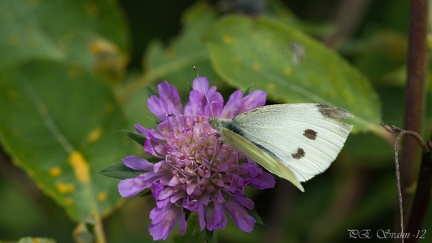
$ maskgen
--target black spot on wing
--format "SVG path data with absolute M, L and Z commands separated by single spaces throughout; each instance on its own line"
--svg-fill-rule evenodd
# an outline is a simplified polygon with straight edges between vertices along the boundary
M 306 129 L 303 134 L 305 137 L 311 140 L 315 140 L 317 136 L 317 132 L 311 129 Z
M 291 154 L 293 158 L 298 160 L 299 159 L 300 159 L 305 156 L 305 152 L 302 148 L 298 148 L 296 153 Z
M 330 106 L 331 105 L 318 104 L 317 107 L 318 107 L 318 111 L 326 118 L 336 120 L 339 118 L 349 117 L 351 115 L 345 111 L 336 107 Z
M 321 104 L 317 104 L 316 106 L 321 115 L 326 119 L 329 119 L 334 121 L 338 123 L 343 129 L 347 130 L 351 130 L 352 126 L 351 126 L 340 120 L 338 119 L 341 118 L 347 118 L 354 117 L 353 115 L 339 108 L 328 105 Z

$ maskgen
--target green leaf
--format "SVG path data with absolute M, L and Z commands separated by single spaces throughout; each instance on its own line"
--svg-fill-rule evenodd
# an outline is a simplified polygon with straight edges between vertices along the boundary
M 21 238 L 17 241 L 8 241 L 0 240 L 0 243 L 36 243 L 34 242 L 41 243 L 56 243 L 56 241 L 54 239 L 38 237 L 23 237 L 25 238 Z
M 206 240 L 208 241 L 205 241 L 209 243 L 213 242 L 213 239 L 214 231 L 212 231 L 205 229 L 206 235 Z
M 152 191 L 149 189 L 147 189 L 138 194 L 138 198 L 144 198 L 142 197 L 152 196 Z
M 355 125 L 356 130 L 365 131 L 369 130 L 382 131 L 379 126 L 380 118 L 380 104 L 377 95 L 366 78 L 359 72 L 336 54 L 311 38 L 286 24 L 265 18 L 253 19 L 241 16 L 232 15 L 219 20 L 208 32 L 208 44 L 211 62 L 219 75 L 230 84 L 238 88 L 244 89 L 253 83 L 254 89 L 265 90 L 270 98 L 278 102 L 313 102 L 333 105 L 345 109 L 357 117 L 349 122 Z
M 406 76 L 405 69 L 407 50 L 407 36 L 400 33 L 400 32 L 389 30 L 388 29 L 366 34 L 364 38 L 358 39 L 354 39 L 343 46 L 342 52 L 347 54 L 352 57 L 352 63 L 373 82 L 375 87 L 384 86 L 403 86 L 405 82 Z
M 248 212 L 250 216 L 251 216 L 255 219 L 257 224 L 265 225 L 261 218 L 255 210 L 251 210 L 247 209 Z
M 147 108 L 147 98 L 155 93 L 146 91 L 147 87 L 151 86 L 156 87 L 156 84 L 163 81 L 167 81 L 178 89 L 181 98 L 188 97 L 191 85 L 196 76 L 192 66 L 196 66 L 199 75 L 208 78 L 211 84 L 221 88 L 223 83 L 213 70 L 209 60 L 209 56 L 207 47 L 204 41 L 205 34 L 216 19 L 216 14 L 210 7 L 203 3 L 199 2 L 186 11 L 182 18 L 182 31 L 180 35 L 165 46 L 160 41 L 154 41 L 148 45 L 144 58 L 145 65 L 143 75 L 128 82 L 128 86 L 122 97 L 127 114 L 134 123 L 138 123 L 148 128 L 155 127 L 157 123 L 154 122 L 155 117 Z M 184 104 L 187 100 L 182 100 Z
M 71 1 L 53 1 L 45 0 L 33 1 L 17 0 L 15 1 L 0 1 L 0 52 L 3 56 L 0 60 L 0 67 L 12 66 L 18 63 L 33 59 L 67 60 L 75 61 L 88 68 L 94 67 L 102 50 L 106 47 L 106 42 L 114 45 L 113 49 L 125 49 L 128 42 L 125 23 L 115 0 L 103 1 L 99 0 L 95 1 L 79 0 Z
M 53 243 L 57 242 L 53 239 L 48 238 L 32 237 L 26 237 L 19 239 L 20 240 L 16 243 L 36 243 L 34 242 L 41 243 Z
M 295 28 L 305 32 L 312 35 L 322 37 L 326 37 L 330 35 L 335 29 L 334 25 L 330 23 L 318 22 L 308 22 L 295 16 L 295 15 L 291 9 L 287 8 L 287 5 L 281 1 L 267 1 L 266 6 L 262 15 L 276 20 L 281 21 Z
M 213 85 L 223 84 L 220 79 L 213 70 L 209 60 L 209 56 L 207 47 L 204 42 L 204 38 L 205 34 L 216 18 L 216 13 L 206 4 L 201 2 L 196 4 L 187 10 L 182 17 L 182 33 L 167 45 L 163 45 L 161 41 L 154 41 L 148 45 L 144 58 L 145 62 L 145 68 L 143 76 L 131 81 L 127 88 L 123 99 L 127 101 L 126 104 L 128 114 L 134 114 L 135 117 L 148 112 L 136 104 L 145 104 L 146 100 L 139 97 L 144 97 L 141 91 L 143 87 L 148 87 L 157 83 L 165 80 L 169 82 L 177 88 L 182 97 L 186 97 L 190 89 L 190 85 L 196 77 L 193 68 L 195 65 L 200 75 L 209 79 Z M 155 126 L 144 116 L 139 123 L 148 126 Z M 149 93 L 154 96 L 154 91 Z
M 151 86 L 149 86 L 148 88 L 147 86 L 148 97 L 155 96 L 159 96 L 158 90 L 155 88 Z
M 88 218 L 81 222 L 77 225 L 73 232 L 73 236 L 75 240 L 75 242 L 84 243 L 91 243 L 95 242 L 94 226 L 94 221 L 90 218 Z
M 124 133 L 130 138 L 139 144 L 143 146 L 145 142 L 146 138 L 143 134 L 135 133 L 127 130 L 123 130 Z
M 125 164 L 121 162 L 116 164 L 115 164 L 108 167 L 100 171 L 100 173 L 108 177 L 110 177 L 118 179 L 124 179 L 133 178 L 145 172 L 146 171 L 140 171 L 134 170 L 124 165 Z
M 72 219 L 79 222 L 88 215 L 92 215 L 97 218 L 111 211 L 120 198 L 117 191 L 117 181 L 101 176 L 98 172 L 112 161 L 116 161 L 130 151 L 122 142 L 120 129 L 128 125 L 121 110 L 111 92 L 102 80 L 72 63 L 57 63 L 53 61 L 33 61 L 9 70 L 0 71 L 0 105 L 3 114 L 0 118 L 0 140 L 4 148 L 16 164 L 27 172 L 40 188 L 64 208 Z
M 112 161 L 124 156 L 128 149 L 123 146 L 120 130 L 128 124 L 112 92 L 106 83 L 124 71 L 125 60 L 123 52 L 127 47 L 128 37 L 123 17 L 115 0 L 104 1 L 100 0 L 52 1 L 46 0 L 32 1 L 18 0 L 16 1 L 0 1 L 0 52 L 2 56 L 0 63 L 0 105 L 3 114 L 0 118 L 0 139 L 2 146 L 18 166 L 24 169 L 40 188 L 66 210 L 71 219 L 79 222 L 89 215 L 99 222 L 101 216 L 108 214 L 120 199 L 116 187 L 116 181 L 101 176 L 98 172 Z
M 146 55 L 147 64 L 147 71 L 159 81 L 167 80 L 178 88 L 180 93 L 184 93 L 189 92 L 189 85 L 184 84 L 191 84 L 195 76 L 192 66 L 196 66 L 199 75 L 209 78 L 215 86 L 220 80 L 214 72 L 209 61 L 209 56 L 207 47 L 204 41 L 204 37 L 207 31 L 216 19 L 216 13 L 207 5 L 202 3 L 198 3 L 188 9 L 182 17 L 182 23 L 183 25 L 182 34 L 172 41 L 169 46 L 164 46 L 159 42 L 154 42 L 150 44 Z
M 207 233 L 206 231 L 202 231 L 200 230 L 198 214 L 196 213 L 192 213 L 188 219 L 187 222 L 187 226 L 185 234 L 182 236 L 175 236 L 174 238 L 174 242 L 179 243 L 185 243 L 204 242 L 210 242 L 212 241 L 207 241 L 208 239 Z

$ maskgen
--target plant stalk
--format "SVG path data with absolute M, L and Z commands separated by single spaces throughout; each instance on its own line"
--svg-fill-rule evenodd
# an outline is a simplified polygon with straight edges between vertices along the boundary
M 407 74 L 407 78 L 405 100 L 404 129 L 413 131 L 422 134 L 422 127 L 424 112 L 425 87 L 427 56 L 427 34 L 428 0 L 410 0 L 410 6 L 409 29 L 408 53 Z M 401 183 L 403 199 L 404 217 L 404 221 L 408 222 L 416 186 L 418 171 L 420 167 L 420 148 L 412 136 L 406 136 L 402 142 L 401 169 Z

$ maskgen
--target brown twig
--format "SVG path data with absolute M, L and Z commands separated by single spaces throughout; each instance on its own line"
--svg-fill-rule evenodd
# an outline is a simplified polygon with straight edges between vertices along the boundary
M 432 185 L 432 136 L 428 143 L 429 151 L 423 153 L 420 171 L 419 172 L 419 176 L 417 184 L 417 188 L 414 196 L 413 205 L 407 225 L 407 232 L 413 235 L 416 234 L 417 237 L 413 237 L 408 240 L 408 242 L 415 242 L 423 238 L 417 238 L 424 236 L 426 230 L 422 227 L 428 208 L 431 195 Z
M 424 217 L 424 213 L 427 208 L 430 196 L 430 191 L 432 187 L 432 143 L 432 136 L 427 145 L 420 135 L 416 132 L 404 130 L 395 126 L 389 126 L 384 124 L 380 124 L 389 132 L 394 133 L 399 132 L 399 134 L 394 145 L 394 154 L 398 196 L 400 219 L 400 226 L 401 236 L 404 232 L 404 226 L 403 199 L 401 186 L 400 171 L 398 158 L 399 152 L 398 145 L 401 138 L 405 135 L 411 135 L 423 150 L 423 154 L 419 178 L 419 181 L 415 195 L 412 212 L 414 217 L 410 217 L 408 223 L 407 232 L 414 235 L 422 225 Z M 419 240 L 415 237 L 408 237 L 409 242 Z M 404 242 L 403 236 L 401 239 L 402 243 Z
M 407 82 L 405 100 L 404 129 L 420 133 L 422 130 L 422 122 L 424 111 L 424 100 L 427 54 L 427 27 L 428 5 L 428 0 L 410 0 L 410 7 L 409 40 L 408 49 Z M 420 165 L 420 153 L 419 148 L 416 144 L 415 140 L 411 137 L 407 137 L 402 141 L 401 169 L 402 173 L 401 178 L 402 193 L 404 198 L 404 205 L 405 211 L 404 218 L 406 222 L 409 217 L 411 205 L 413 200 L 414 190 L 409 190 L 415 186 L 417 172 Z
M 396 173 L 397 187 L 399 207 L 400 219 L 400 227 L 401 235 L 404 231 L 404 222 L 403 199 L 401 185 L 400 172 L 399 159 L 398 161 L 399 155 L 399 150 L 398 145 L 401 138 L 405 135 L 411 135 L 417 142 L 422 148 L 424 152 L 429 154 L 430 150 L 421 137 L 418 133 L 411 131 L 407 131 L 402 129 L 395 126 L 389 126 L 384 124 L 380 124 L 389 132 L 394 133 L 399 132 L 399 134 L 395 141 L 394 148 L 395 171 Z M 401 241 L 404 242 L 404 238 L 401 238 Z

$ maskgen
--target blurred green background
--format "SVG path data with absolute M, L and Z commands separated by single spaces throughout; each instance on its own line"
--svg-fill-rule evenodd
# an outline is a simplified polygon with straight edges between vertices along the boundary
M 278 180 L 276 188 L 272 190 L 246 192 L 256 202 L 256 209 L 266 225 L 257 225 L 252 233 L 241 232 L 230 219 L 225 230 L 217 232 L 215 237 L 220 242 L 348 242 L 348 229 L 371 229 L 374 235 L 380 229 L 395 231 L 398 220 L 392 137 L 379 126 L 379 122 L 401 126 L 403 117 L 408 18 L 408 1 L 333 0 L 281 1 L 180 1 L 76 0 L 0 0 L 0 221 L 0 240 L 17 240 L 26 236 L 51 238 L 59 242 L 74 242 L 73 232 L 79 232 L 78 222 L 88 222 L 90 214 L 102 218 L 108 242 L 152 242 L 147 229 L 150 223 L 149 212 L 155 205 L 151 197 L 123 200 L 118 194 L 116 180 L 102 176 L 98 172 L 130 154 L 142 155 L 142 149 L 125 137 L 121 130 L 132 130 L 135 123 L 154 128 L 156 119 L 147 109 L 147 87 L 154 87 L 164 79 L 176 85 L 186 102 L 189 88 L 195 76 L 192 67 L 197 66 L 199 74 L 206 77 L 226 95 L 236 89 L 262 89 L 268 93 L 269 103 L 312 102 L 332 104 L 347 110 L 355 115 L 355 129 L 342 152 L 329 170 L 304 184 L 305 193 L 301 193 L 286 181 Z M 427 138 L 432 130 L 432 81 L 428 78 L 427 96 L 423 138 Z M 432 232 L 432 202 L 424 225 L 429 239 Z M 168 240 L 173 242 L 178 231 L 176 227 Z

